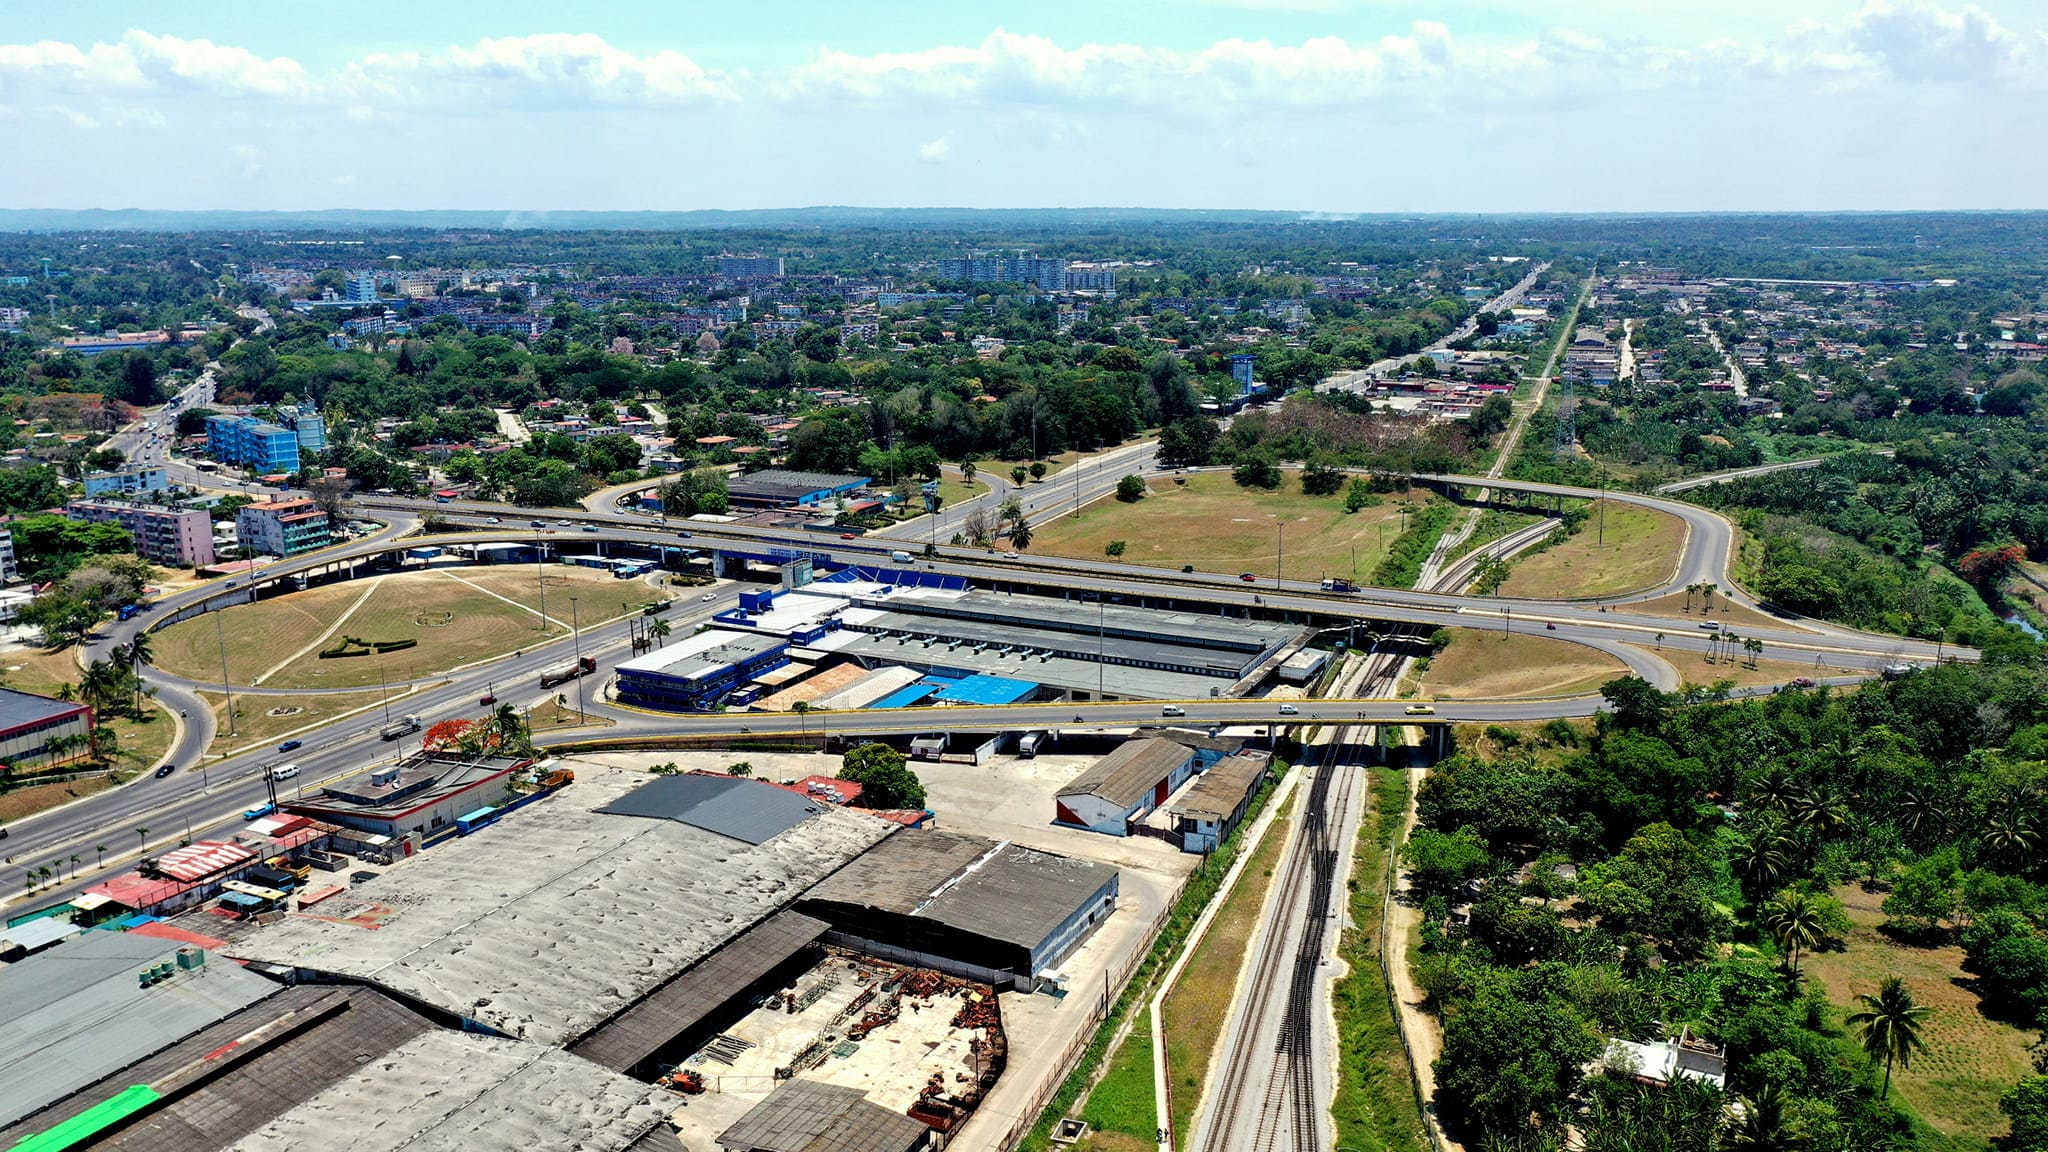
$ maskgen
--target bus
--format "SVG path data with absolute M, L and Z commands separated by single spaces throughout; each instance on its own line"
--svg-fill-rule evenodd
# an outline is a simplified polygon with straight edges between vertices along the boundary
M 194 466 L 198 471 L 206 473 L 215 473 L 219 471 L 219 463 L 209 460 L 201 460 L 194 463 Z

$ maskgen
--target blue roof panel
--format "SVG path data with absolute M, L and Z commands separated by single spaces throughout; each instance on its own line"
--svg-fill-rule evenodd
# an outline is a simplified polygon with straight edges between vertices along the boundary
M 937 700 L 943 703 L 958 703 L 976 705 L 996 705 L 1014 703 L 1027 697 L 1039 687 L 1037 683 L 990 675 L 977 674 L 950 684 L 938 693 Z

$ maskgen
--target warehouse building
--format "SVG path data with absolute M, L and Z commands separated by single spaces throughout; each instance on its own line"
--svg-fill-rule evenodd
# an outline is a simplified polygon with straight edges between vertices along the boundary
M 210 1026 L 280 991 L 280 985 L 195 949 L 159 939 L 92 930 L 50 950 L 0 970 L 0 1124 L 11 1127 L 190 1034 Z
M 89 738 L 93 725 L 93 710 L 87 705 L 0 687 L 0 763 L 30 765 L 53 759 L 48 745 L 53 740 L 65 737 Z
M 597 1030 L 788 906 L 809 887 L 887 836 L 896 826 L 860 812 L 826 805 L 756 781 L 723 778 L 709 785 L 617 773 L 588 778 L 479 835 L 450 840 L 433 850 L 432 867 L 400 867 L 383 875 L 365 901 L 383 909 L 375 932 L 347 923 L 353 895 L 334 898 L 323 917 L 293 916 L 230 943 L 230 954 L 284 971 L 367 982 L 470 1021 L 467 1026 L 550 1045 L 570 1045 Z
M 731 476 L 727 483 L 729 502 L 736 509 L 766 509 L 827 504 L 868 486 L 870 477 L 768 469 Z
M 715 1138 L 724 1152 L 922 1152 L 932 1144 L 932 1129 L 906 1115 L 869 1102 L 862 1090 L 801 1079 L 782 1082 L 769 1096 Z
M 669 711 L 706 711 L 727 703 L 743 703 L 752 697 L 731 699 L 747 682 L 788 662 L 788 642 L 772 636 L 711 628 L 618 664 L 616 685 L 620 700 L 626 704 Z
M 1222 760 L 1199 775 L 1171 804 L 1168 810 L 1174 832 L 1183 850 L 1195 853 L 1206 853 L 1215 849 L 1238 825 L 1265 775 L 1267 764 L 1263 756 L 1233 755 Z
M 799 911 L 828 923 L 860 947 L 900 960 L 906 950 L 911 962 L 952 970 L 1001 986 L 1049 971 L 1084 941 L 1116 908 L 1121 876 L 1115 867 L 970 835 L 930 830 L 894 835 L 813 889 L 798 904 Z
M 459 816 L 510 798 L 512 776 L 533 761 L 519 757 L 422 750 L 394 764 L 381 765 L 322 787 L 317 795 L 284 802 L 283 807 L 294 814 L 369 833 L 397 838 L 412 834 L 426 835 L 453 824 Z
M 1116 836 L 1130 835 L 1132 826 L 1160 805 L 1199 769 L 1198 750 L 1169 739 L 1159 737 L 1127 741 L 1056 793 L 1054 822 Z

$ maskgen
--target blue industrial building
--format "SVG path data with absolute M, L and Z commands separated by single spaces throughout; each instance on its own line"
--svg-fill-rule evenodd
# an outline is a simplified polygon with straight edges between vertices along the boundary
M 789 641 L 773 636 L 711 628 L 617 665 L 617 688 L 620 700 L 626 704 L 674 712 L 711 710 L 723 703 L 738 689 L 757 676 L 788 663 Z
M 208 452 L 215 459 L 224 463 L 249 466 L 264 474 L 298 471 L 300 467 L 300 438 L 294 430 L 246 416 L 216 415 L 208 418 Z

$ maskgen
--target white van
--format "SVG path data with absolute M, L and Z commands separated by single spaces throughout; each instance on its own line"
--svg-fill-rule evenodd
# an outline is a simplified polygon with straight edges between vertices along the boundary
M 297 764 L 286 764 L 271 768 L 271 779 L 279 781 L 289 779 L 298 775 L 300 770 Z
M 1162 707 L 1161 713 L 1162 717 L 1181 717 L 1185 715 L 1184 709 L 1179 706 L 1170 704 Z
M 1283 703 L 1278 706 L 1278 713 L 1281 715 L 1298 715 L 1298 707 L 1289 703 Z

